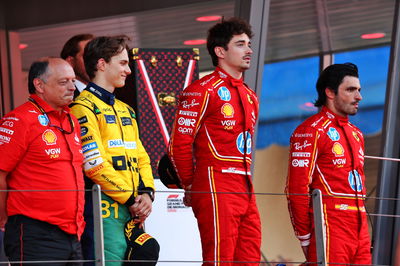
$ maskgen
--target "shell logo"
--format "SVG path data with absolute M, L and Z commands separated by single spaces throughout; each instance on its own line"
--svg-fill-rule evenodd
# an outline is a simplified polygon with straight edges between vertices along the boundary
M 224 116 L 226 118 L 232 118 L 234 114 L 234 109 L 232 105 L 228 103 L 225 103 L 221 108 L 221 112 Z
M 56 135 L 51 129 L 48 129 L 44 131 L 42 135 L 42 139 L 46 144 L 47 145 L 55 145 L 57 140 L 57 136 Z
M 336 142 L 335 142 L 332 148 L 332 152 L 336 155 L 334 156 L 343 156 L 344 154 L 344 149 L 342 145 L 340 143 Z

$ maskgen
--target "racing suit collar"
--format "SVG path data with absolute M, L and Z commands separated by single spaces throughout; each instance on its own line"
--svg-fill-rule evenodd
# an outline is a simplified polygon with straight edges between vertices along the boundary
M 42 108 L 45 113 L 54 113 L 55 117 L 59 117 L 59 113 L 53 108 L 45 101 L 37 95 L 35 94 L 30 94 L 30 96 L 29 97 L 33 99 L 36 104 L 40 106 L 40 108 Z M 68 106 L 63 106 L 65 107 L 62 107 L 61 117 L 70 112 L 70 110 Z
M 324 106 L 322 108 L 322 112 L 324 112 L 327 116 L 329 118 L 335 121 L 338 125 L 343 126 L 347 124 L 348 124 L 349 120 L 348 117 L 344 117 L 333 113 L 328 107 Z
M 215 70 L 218 74 L 220 78 L 227 82 L 231 85 L 235 87 L 237 87 L 239 85 L 243 85 L 243 78 L 239 79 L 235 79 L 226 72 L 221 68 L 217 66 Z
M 85 90 L 87 90 L 97 97 L 101 100 L 110 105 L 113 105 L 115 101 L 115 95 L 106 90 L 99 86 L 94 83 L 90 82 L 87 86 Z

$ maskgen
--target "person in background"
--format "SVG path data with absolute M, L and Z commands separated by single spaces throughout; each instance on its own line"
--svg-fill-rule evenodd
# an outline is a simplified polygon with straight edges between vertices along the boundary
M 0 189 L 9 191 L 0 193 L 0 227 L 5 226 L 5 251 L 10 261 L 35 261 L 82 260 L 81 246 L 79 240 L 85 225 L 83 217 L 84 199 L 84 184 L 82 170 L 83 157 L 80 139 L 80 128 L 77 120 L 70 112 L 68 106 L 73 100 L 75 74 L 72 68 L 65 60 L 58 58 L 44 58 L 32 63 L 29 72 L 28 83 L 30 96 L 28 101 L 3 117 L 0 121 Z M 77 262 L 72 262 L 67 265 L 82 265 Z M 43 261 L 34 265 L 44 265 Z
M 126 78 L 131 73 L 127 49 L 127 36 L 121 36 L 109 37 L 103 36 L 92 39 L 86 46 L 84 52 L 84 59 L 86 71 L 91 81 L 86 88 L 75 100 L 71 108 L 73 114 L 77 117 L 81 127 L 81 137 L 84 160 L 84 174 L 95 183 L 100 185 L 102 190 L 102 206 L 104 233 L 105 256 L 106 260 L 113 260 L 117 262 L 108 262 L 107 265 L 121 265 L 120 260 L 124 260 L 127 247 L 124 232 L 125 224 L 133 217 L 142 224 L 151 213 L 154 189 L 154 182 L 149 157 L 140 141 L 135 112 L 131 107 L 115 98 L 113 93 L 115 89 L 124 86 Z
M 319 189 L 322 193 L 324 223 L 326 227 L 326 254 L 328 263 L 353 264 L 371 264 L 370 241 L 364 199 L 366 194 L 364 168 L 364 139 L 360 130 L 349 122 L 349 116 L 357 113 L 362 97 L 357 65 L 349 63 L 331 65 L 322 71 L 316 84 L 318 96 L 315 106 L 322 107 L 321 111 L 305 120 L 293 133 L 290 140 L 290 149 L 289 166 L 286 189 L 292 223 L 308 263 L 317 262 L 315 236 L 314 231 L 312 202 L 307 194 L 311 194 L 314 189 Z
M 91 34 L 80 34 L 72 37 L 65 43 L 60 54 L 60 57 L 65 60 L 71 65 L 75 72 L 76 78 L 74 82 L 76 89 L 74 92 L 74 99 L 78 96 L 80 92 L 84 90 L 90 81 L 89 77 L 86 72 L 83 60 L 83 55 L 84 49 L 87 43 L 95 37 Z
M 256 95 L 243 81 L 243 74 L 250 66 L 252 52 L 251 45 L 252 32 L 248 23 L 236 17 L 216 24 L 208 30 L 207 47 L 215 67 L 215 71 L 190 85 L 181 93 L 172 136 L 169 147 L 169 154 L 185 192 L 185 204 L 192 207 L 198 223 L 202 245 L 203 265 L 234 265 L 239 262 L 243 265 L 254 265 L 261 260 L 260 250 L 261 242 L 261 225 L 252 183 L 251 171 L 252 155 L 252 138 L 258 115 L 258 100 Z

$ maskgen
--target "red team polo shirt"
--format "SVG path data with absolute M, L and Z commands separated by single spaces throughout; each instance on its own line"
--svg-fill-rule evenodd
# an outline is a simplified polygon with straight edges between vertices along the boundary
M 67 233 L 81 236 L 85 223 L 83 217 L 84 195 L 84 184 L 82 170 L 83 157 L 80 140 L 80 131 L 79 124 L 74 116 L 69 117 L 69 108 L 65 107 L 60 114 L 35 94 L 30 96 L 43 110 L 47 116 L 32 102 L 27 102 L 9 113 L 0 120 L 0 169 L 9 173 L 7 181 L 9 191 L 7 201 L 7 212 L 9 216 L 20 214 L 55 225 Z M 73 125 L 73 132 L 69 134 L 63 133 L 61 129 L 71 132 L 71 121 Z M 30 191 L 17 191 L 19 190 L 32 190 Z

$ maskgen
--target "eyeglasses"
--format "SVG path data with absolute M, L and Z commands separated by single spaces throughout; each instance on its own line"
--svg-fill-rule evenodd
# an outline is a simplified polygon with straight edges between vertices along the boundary
M 70 114 L 68 112 L 67 115 L 70 125 L 70 131 L 68 131 L 59 126 L 51 124 L 50 118 L 49 117 L 45 111 L 34 99 L 29 97 L 28 100 L 34 104 L 46 118 L 48 122 L 48 126 L 51 127 L 58 129 L 61 133 L 66 134 L 72 134 L 74 131 L 74 123 Z

